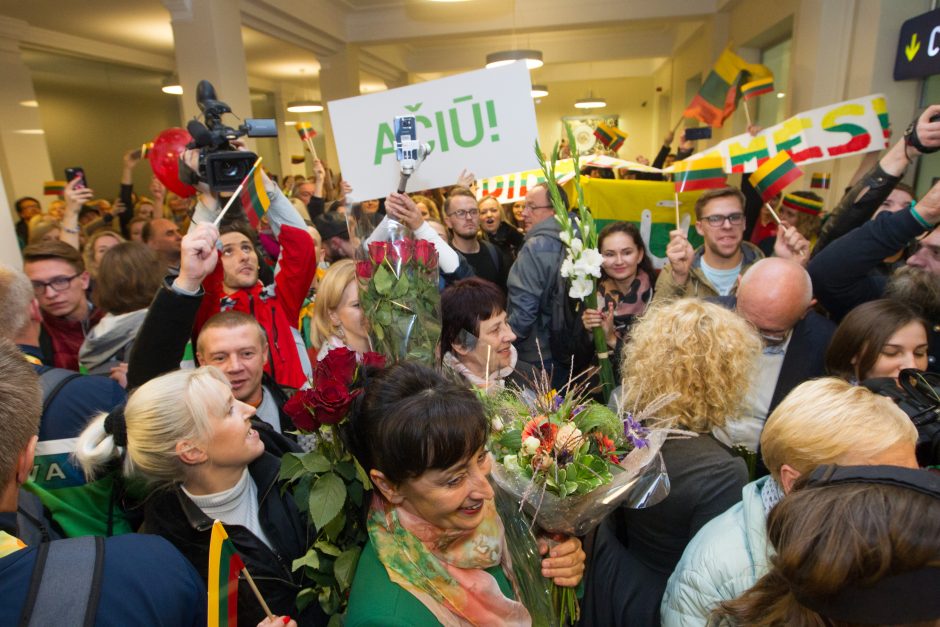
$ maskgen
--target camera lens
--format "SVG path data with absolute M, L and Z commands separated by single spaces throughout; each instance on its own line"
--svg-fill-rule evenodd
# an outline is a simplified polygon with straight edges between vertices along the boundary
M 222 161 L 219 165 L 220 173 L 226 178 L 242 178 L 245 173 L 243 165 L 244 165 L 244 161 Z

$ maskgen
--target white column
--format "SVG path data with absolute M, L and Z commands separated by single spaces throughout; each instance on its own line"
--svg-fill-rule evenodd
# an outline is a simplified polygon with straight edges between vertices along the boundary
M 28 24 L 22 21 L 0 16 L 0 83 L 3 87 L 0 91 L 0 172 L 3 182 L 3 188 L 11 211 L 16 198 L 27 195 L 41 198 L 44 181 L 64 178 L 64 172 L 54 177 L 40 117 L 40 108 L 21 105 L 25 102 L 35 102 L 36 98 L 29 69 L 23 62 L 19 47 L 19 36 L 28 30 Z M 9 226 L 12 234 L 12 226 L 4 219 L 0 224 L 0 231 L 5 232 Z
M 327 57 L 320 57 L 321 68 L 319 75 L 319 81 L 321 96 L 324 103 L 335 100 L 359 95 L 359 50 L 357 45 L 347 45 L 343 50 Z M 327 110 L 323 116 L 324 134 L 327 138 L 326 145 L 326 160 L 330 167 L 335 171 L 339 169 L 339 163 L 333 135 Z

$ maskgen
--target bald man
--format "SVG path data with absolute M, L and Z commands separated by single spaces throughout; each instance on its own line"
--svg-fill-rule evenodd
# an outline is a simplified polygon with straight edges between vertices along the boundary
M 743 275 L 737 289 L 737 313 L 747 320 L 758 330 L 764 346 L 740 420 L 730 422 L 717 436 L 731 446 L 741 444 L 756 452 L 764 422 L 780 401 L 798 384 L 824 374 L 824 354 L 836 325 L 811 309 L 815 303 L 810 276 L 804 268 L 796 262 L 777 257 L 757 261 Z

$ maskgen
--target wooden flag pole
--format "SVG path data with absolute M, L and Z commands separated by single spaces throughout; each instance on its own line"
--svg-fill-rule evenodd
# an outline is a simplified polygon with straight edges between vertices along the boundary
M 219 214 L 213 222 L 213 226 L 218 227 L 222 219 L 234 201 L 240 194 L 246 182 L 251 178 L 255 171 L 262 161 L 262 157 L 259 156 L 249 172 L 239 185 L 222 209 Z
M 243 567 L 241 571 L 245 576 L 246 580 L 266 614 L 267 618 L 270 620 L 274 618 L 274 615 L 265 601 L 247 569 Z
M 672 129 L 672 130 L 673 136 L 683 121 L 685 116 L 681 115 L 679 119 Z
M 765 202 L 765 205 L 771 213 L 772 217 L 776 222 L 778 226 L 784 226 L 781 220 L 777 214 L 772 206 L 767 202 Z
M 679 208 L 679 203 L 678 192 L 674 190 L 675 204 L 675 209 L 676 229 L 679 230 L 681 229 L 681 222 Z
M 747 103 L 747 99 L 745 98 L 746 99 L 742 99 L 743 104 L 743 108 L 745 112 L 748 127 L 751 127 L 752 125 L 751 117 L 749 112 L 749 108 Z
M 307 146 L 311 153 L 314 160 L 318 160 L 317 153 L 313 143 L 312 138 L 307 138 L 306 140 Z

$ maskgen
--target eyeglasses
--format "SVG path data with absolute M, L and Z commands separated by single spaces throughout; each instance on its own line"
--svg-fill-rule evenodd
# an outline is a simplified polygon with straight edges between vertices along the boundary
M 35 295 L 39 296 L 45 293 L 47 287 L 51 287 L 55 292 L 62 292 L 69 288 L 71 281 L 80 276 L 83 273 L 77 273 L 68 277 L 56 277 L 47 282 L 37 281 L 31 281 L 34 292 Z
M 471 209 L 469 210 L 463 210 L 455 211 L 447 215 L 450 217 L 455 217 L 462 220 L 469 217 L 474 218 L 479 216 L 479 209 Z
M 759 331 L 759 335 L 763 343 L 764 347 L 768 348 L 780 346 L 789 338 L 790 331 L 780 332 L 771 332 Z
M 539 209 L 550 209 L 554 210 L 554 206 L 550 205 L 537 206 L 526 204 L 523 206 L 523 210 L 532 211 Z
M 724 225 L 725 221 L 729 222 L 733 226 L 738 226 L 744 223 L 745 214 L 740 212 L 727 215 L 711 215 L 700 219 L 705 222 L 710 226 L 716 228 Z

